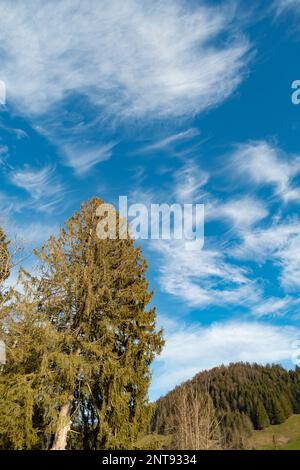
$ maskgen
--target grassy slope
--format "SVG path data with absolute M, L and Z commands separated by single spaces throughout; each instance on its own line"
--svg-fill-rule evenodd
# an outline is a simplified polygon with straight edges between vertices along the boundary
M 286 422 L 279 425 L 274 425 L 267 428 L 261 431 L 255 431 L 253 435 L 250 439 L 250 447 L 256 449 L 268 450 L 276 448 L 282 450 L 300 450 L 300 415 L 292 415 Z

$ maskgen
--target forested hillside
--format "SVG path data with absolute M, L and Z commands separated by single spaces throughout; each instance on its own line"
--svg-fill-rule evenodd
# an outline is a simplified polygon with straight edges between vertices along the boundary
M 212 401 L 220 430 L 220 440 L 222 447 L 242 448 L 246 446 L 247 440 L 254 429 L 263 429 L 270 425 L 283 423 L 292 413 L 300 413 L 300 367 L 293 371 L 287 371 L 278 365 L 262 366 L 256 364 L 252 365 L 245 363 L 236 363 L 227 367 L 223 366 L 199 373 L 191 380 L 177 387 L 168 394 L 157 401 L 155 414 L 152 421 L 151 432 L 168 435 L 176 433 L 178 422 L 174 417 L 178 414 L 180 397 L 185 394 L 193 401 L 197 390 L 197 396 L 208 395 Z

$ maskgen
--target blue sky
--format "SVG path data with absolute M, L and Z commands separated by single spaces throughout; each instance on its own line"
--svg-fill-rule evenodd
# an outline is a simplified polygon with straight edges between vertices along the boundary
M 152 400 L 202 369 L 233 361 L 279 362 L 291 367 L 300 334 L 300 216 L 300 107 L 291 104 L 292 82 L 300 78 L 299 58 L 300 36 L 300 0 L 252 1 L 250 9 L 247 1 L 107 1 L 13 2 L 0 0 L 1 23 L 0 38 L 0 78 L 6 85 L 6 105 L 0 107 L 0 222 L 28 253 L 59 227 L 83 201 L 95 195 L 116 205 L 119 195 L 127 195 L 131 203 L 205 203 L 205 245 L 203 250 L 186 251 L 184 242 L 143 241 L 142 246 L 149 262 L 149 278 L 154 289 L 159 323 L 165 327 L 166 347 L 153 366 L 153 381 L 150 394 Z

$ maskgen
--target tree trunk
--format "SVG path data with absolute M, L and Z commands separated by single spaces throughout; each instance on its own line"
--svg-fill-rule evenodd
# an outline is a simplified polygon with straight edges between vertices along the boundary
M 71 429 L 71 411 L 74 398 L 74 395 L 71 395 L 66 403 L 62 407 L 60 411 L 58 422 L 53 445 L 51 450 L 66 450 L 68 434 Z M 76 356 L 80 356 L 81 349 L 79 348 L 76 352 Z
M 72 396 L 62 407 L 59 416 L 57 428 L 55 435 L 54 442 L 51 450 L 66 450 L 68 434 L 71 428 L 71 411 L 73 399 Z

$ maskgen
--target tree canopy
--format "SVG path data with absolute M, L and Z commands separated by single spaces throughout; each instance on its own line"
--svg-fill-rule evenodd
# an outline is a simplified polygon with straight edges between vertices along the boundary
M 156 312 L 154 306 L 149 306 L 152 296 L 146 276 L 147 264 L 140 248 L 135 246 L 133 240 L 102 240 L 97 237 L 97 208 L 103 202 L 93 198 L 69 219 L 57 237 L 52 236 L 36 254 L 40 264 L 40 272 L 34 276 L 22 270 L 20 278 L 22 286 L 21 292 L 15 292 L 5 317 L 5 340 L 7 347 L 7 363 L 0 376 L 0 405 L 5 411 L 0 418 L 0 447 L 18 449 L 28 448 L 57 449 L 71 448 L 80 449 L 130 448 L 147 424 L 151 416 L 151 408 L 147 397 L 150 378 L 150 365 L 163 346 L 162 332 L 156 330 Z

